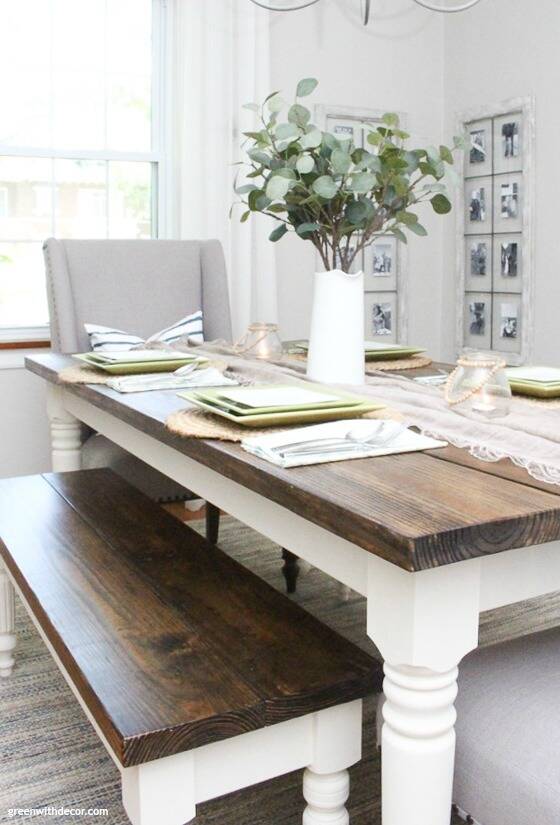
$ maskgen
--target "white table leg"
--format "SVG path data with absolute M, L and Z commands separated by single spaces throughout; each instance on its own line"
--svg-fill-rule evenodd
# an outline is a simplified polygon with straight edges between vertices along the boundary
M 368 633 L 380 650 L 386 662 L 384 689 L 386 700 L 383 710 L 384 721 L 382 739 L 382 825 L 402 825 L 408 821 L 418 825 L 450 825 L 455 744 L 454 728 L 457 666 L 464 655 L 477 646 L 480 584 L 480 561 L 474 560 L 416 573 L 408 573 L 373 556 L 368 563 Z
M 79 420 L 65 409 L 63 401 L 63 391 L 60 387 L 53 385 L 48 385 L 47 408 L 50 423 L 52 466 L 53 472 L 60 472 L 73 471 L 81 469 L 81 452 L 82 442 L 81 438 L 82 426 Z
M 16 645 L 15 624 L 15 606 L 14 589 L 5 569 L 3 562 L 0 561 L 0 678 L 8 678 L 12 672 L 14 664 L 13 651 Z

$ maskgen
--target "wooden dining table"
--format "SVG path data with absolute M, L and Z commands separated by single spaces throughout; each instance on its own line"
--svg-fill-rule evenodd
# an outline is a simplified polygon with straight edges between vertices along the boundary
M 449 825 L 452 794 L 458 666 L 464 656 L 477 647 L 480 612 L 560 589 L 560 487 L 540 483 L 508 461 L 485 463 L 454 447 L 289 469 L 281 469 L 244 451 L 238 443 L 180 437 L 165 427 L 166 416 L 186 406 L 173 390 L 120 394 L 103 385 L 61 384 L 58 373 L 73 362 L 69 356 L 50 354 L 26 359 L 27 368 L 47 382 L 53 471 L 72 471 L 80 468 L 83 423 L 171 478 L 367 598 L 367 631 L 385 661 L 382 779 L 382 825 Z

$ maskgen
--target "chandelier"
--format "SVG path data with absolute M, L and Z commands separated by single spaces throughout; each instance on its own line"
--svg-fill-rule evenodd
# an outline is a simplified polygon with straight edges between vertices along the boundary
M 451 2 L 449 5 L 446 0 L 414 0 L 414 2 L 426 9 L 433 11 L 447 13 L 454 13 L 464 11 L 476 5 L 481 0 L 468 0 L 457 3 Z M 291 11 L 305 8 L 315 4 L 320 0 L 251 0 L 254 4 L 270 11 Z M 368 24 L 370 18 L 371 8 L 371 0 L 360 0 L 362 16 L 364 25 Z

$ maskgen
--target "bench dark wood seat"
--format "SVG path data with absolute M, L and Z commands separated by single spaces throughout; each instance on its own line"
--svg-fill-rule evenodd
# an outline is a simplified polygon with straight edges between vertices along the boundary
M 146 763 L 357 700 L 381 687 L 380 665 L 108 470 L 85 471 L 0 480 L 0 553 L 7 570 L 35 620 L 122 768 Z

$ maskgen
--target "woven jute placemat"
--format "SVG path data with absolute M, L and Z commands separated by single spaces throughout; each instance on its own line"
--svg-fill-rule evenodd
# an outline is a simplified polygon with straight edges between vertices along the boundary
M 545 399 L 526 396 L 521 394 L 514 394 L 514 398 L 518 401 L 522 401 L 528 405 L 538 407 L 544 409 L 560 409 L 560 398 Z
M 112 376 L 93 367 L 85 365 L 83 366 L 74 366 L 66 367 L 59 372 L 58 377 L 62 383 L 75 384 L 106 384 Z
M 301 425 L 294 425 L 287 427 L 250 428 L 241 426 L 215 415 L 201 410 L 185 409 L 171 414 L 166 421 L 166 427 L 175 434 L 184 437 L 239 442 L 245 438 L 289 430 Z M 385 408 L 374 412 L 366 414 L 364 418 L 401 420 L 402 416 L 397 411 Z

